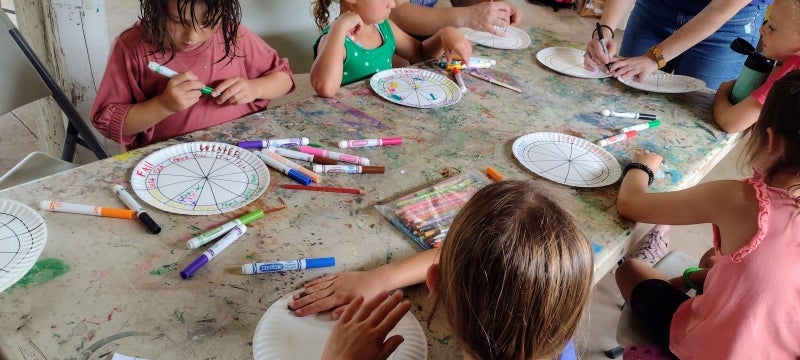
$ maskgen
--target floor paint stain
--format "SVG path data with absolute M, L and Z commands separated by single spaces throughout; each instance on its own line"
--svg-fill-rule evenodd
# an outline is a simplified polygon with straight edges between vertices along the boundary
M 167 264 L 161 266 L 151 271 L 150 270 L 150 275 L 157 276 L 162 276 L 171 271 L 172 270 L 177 269 L 178 265 L 176 261 L 175 263 Z
M 24 287 L 35 284 L 42 284 L 47 283 L 56 278 L 68 272 L 70 268 L 70 266 L 62 260 L 54 258 L 38 260 L 31 269 L 14 285 L 10 288 Z

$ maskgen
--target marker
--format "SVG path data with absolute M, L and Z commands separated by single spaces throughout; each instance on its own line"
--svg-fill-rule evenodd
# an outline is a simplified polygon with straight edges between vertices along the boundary
M 180 272 L 180 278 L 187 279 L 193 276 L 195 272 L 201 268 L 212 259 L 224 250 L 231 244 L 234 242 L 246 232 L 246 225 L 240 224 L 231 229 L 226 235 L 205 251 L 197 258 Z
M 136 215 L 143 225 L 153 234 L 157 234 L 161 231 L 161 227 L 147 214 L 142 206 L 136 202 L 134 198 L 120 185 L 114 185 L 113 188 L 114 192 L 126 205 L 131 210 L 135 211 Z
M 352 174 L 377 173 L 385 173 L 385 167 L 379 166 L 371 166 L 349 165 L 316 165 L 316 164 L 312 166 L 315 173 Z
M 179 73 L 165 66 L 153 61 L 149 61 L 148 68 L 155 72 L 163 75 L 170 78 L 178 74 Z M 205 86 L 200 90 L 203 95 L 213 95 L 214 89 L 208 86 L 203 85 Z
M 308 186 L 293 184 L 284 184 L 283 187 L 287 189 L 298 190 L 304 190 L 324 192 L 342 193 L 355 194 L 363 194 L 363 191 L 359 189 L 341 188 L 335 187 L 313 186 Z
M 311 185 L 312 180 L 299 171 L 292 168 L 291 166 L 284 164 L 261 151 L 253 151 L 257 156 L 269 166 L 283 173 L 292 179 L 304 185 Z
M 495 181 L 502 181 L 504 177 L 497 171 L 493 168 L 491 167 L 487 167 L 486 169 L 486 173 L 489 178 Z
M 602 146 L 607 146 L 633 137 L 637 135 L 637 131 L 631 131 L 629 132 L 621 133 L 613 136 L 602 139 L 597 142 L 597 145 Z
M 239 141 L 237 146 L 247 149 L 260 149 L 272 147 L 293 147 L 298 146 L 305 145 L 309 144 L 309 138 L 305 137 L 299 137 L 298 138 L 268 139 Z
M 293 159 L 306 161 L 320 164 L 333 165 L 338 164 L 337 160 L 330 159 L 301 152 L 281 147 L 270 147 L 268 149 L 279 155 L 284 156 L 282 157 Z
M 660 125 L 660 121 L 659 120 L 655 120 L 645 123 L 643 123 L 627 127 L 624 128 L 619 131 L 622 133 L 626 133 L 632 131 L 638 131 L 636 132 L 643 130 L 656 127 Z
M 467 63 L 469 64 L 468 68 L 488 68 L 494 65 L 496 65 L 496 61 L 491 59 L 475 57 L 469 57 Z M 455 60 L 463 60 L 460 56 L 454 53 L 453 58 Z
M 194 237 L 187 241 L 187 247 L 190 249 L 195 249 L 219 237 L 234 228 L 240 225 L 244 226 L 263 217 L 264 213 L 262 209 L 258 209 L 229 222 L 223 224 L 202 234 Z
M 307 146 L 300 146 L 299 150 L 305 153 L 345 162 L 361 165 L 369 165 L 370 162 L 368 158 L 360 157 L 352 155 L 335 152 L 313 147 Z
M 608 52 L 606 40 L 603 33 L 602 28 L 599 22 L 596 22 L 596 30 L 598 34 L 598 38 L 605 56 L 610 59 Z M 605 66 L 610 72 L 611 70 L 611 64 L 606 62 Z
M 281 163 L 288 166 L 297 171 L 298 171 L 313 181 L 317 183 L 321 182 L 321 176 L 306 168 L 302 166 L 287 159 L 273 151 L 276 148 L 269 148 L 261 150 L 264 154 Z
M 658 116 L 651 114 L 647 114 L 632 112 L 616 112 L 612 110 L 605 109 L 601 113 L 602 115 L 607 117 L 610 116 L 625 118 L 639 119 L 648 120 L 656 120 Z
M 465 84 L 458 68 L 452 68 L 451 71 L 452 72 L 457 83 L 462 93 L 466 93 L 467 91 Z
M 326 257 L 324 258 L 315 258 L 286 261 L 255 263 L 246 264 L 242 265 L 242 273 L 247 275 L 294 270 L 300 270 L 325 267 L 330 267 L 335 266 L 335 257 Z
M 401 145 L 404 139 L 400 137 L 390 137 L 388 138 L 367 139 L 351 140 L 343 140 L 338 143 L 339 148 L 354 148 L 361 147 L 378 146 Z
M 471 71 L 469 74 L 475 77 L 493 84 L 518 92 L 523 92 L 522 90 L 516 87 L 506 83 L 496 80 L 489 76 L 483 74 L 476 71 Z
M 136 219 L 136 214 L 133 210 L 125 209 L 110 208 L 91 205 L 78 204 L 46 200 L 40 202 L 40 208 L 43 210 L 48 210 L 54 212 L 60 212 L 98 216 L 133 220 Z

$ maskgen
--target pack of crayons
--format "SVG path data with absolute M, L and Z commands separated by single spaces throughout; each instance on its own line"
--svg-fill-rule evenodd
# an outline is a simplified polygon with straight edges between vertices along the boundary
M 446 236 L 454 217 L 464 205 L 479 189 L 488 184 L 489 180 L 481 174 L 475 171 L 470 171 L 446 179 L 439 183 L 407 195 L 403 196 L 388 204 L 375 206 L 381 213 L 400 230 L 425 249 L 440 247 Z

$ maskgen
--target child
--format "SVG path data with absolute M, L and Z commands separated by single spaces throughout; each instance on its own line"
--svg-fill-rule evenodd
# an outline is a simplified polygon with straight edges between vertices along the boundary
M 375 73 L 392 67 L 392 55 L 396 54 L 412 63 L 438 57 L 444 53 L 449 63 L 453 52 L 457 53 L 464 59 L 468 59 L 472 51 L 469 43 L 459 31 L 452 27 L 445 27 L 424 41 L 420 42 L 403 31 L 387 17 L 395 4 L 393 0 L 343 0 L 340 5 L 341 15 L 328 27 L 330 0 L 318 0 L 314 10 L 316 21 L 322 32 L 314 46 L 315 59 L 310 72 L 310 81 L 317 94 L 324 97 L 333 97 L 340 87 L 369 77 Z
M 748 96 L 735 105 L 731 103 L 730 96 L 735 80 L 723 83 L 716 93 L 713 108 L 713 115 L 718 126 L 724 131 L 733 133 L 743 131 L 756 122 L 767 94 L 775 81 L 792 70 L 800 68 L 800 0 L 775 0 L 770 11 L 769 21 L 765 22 L 760 29 L 764 57 L 782 62 L 781 66 L 773 70 L 765 82 Z
M 648 193 L 647 182 L 663 158 L 656 154 L 641 150 L 634 155 L 634 165 L 629 165 L 622 183 L 617 204 L 620 214 L 636 221 L 667 224 L 714 224 L 714 266 L 704 272 L 696 268 L 687 269 L 683 277 L 669 282 L 658 272 L 636 259 L 625 260 L 616 271 L 617 283 L 623 296 L 657 342 L 682 359 L 795 359 L 800 357 L 800 321 L 800 308 L 797 303 L 800 290 L 800 158 L 800 69 L 775 82 L 765 102 L 761 115 L 755 125 L 747 130 L 746 156 L 755 173 L 753 177 L 742 181 L 717 181 L 705 183 L 680 191 L 665 193 Z M 703 292 L 691 299 L 684 293 L 689 287 Z
M 141 0 L 140 21 L 122 33 L 115 41 L 106 70 L 91 112 L 91 120 L 102 135 L 132 149 L 233 120 L 248 114 L 265 109 L 271 99 L 282 96 L 294 89 L 294 79 L 286 59 L 279 59 L 277 53 L 257 36 L 240 24 L 240 6 L 238 1 L 202 0 Z M 169 79 L 147 68 L 150 61 L 158 62 L 180 73 Z M 215 89 L 210 96 L 201 95 L 200 91 L 207 84 Z
M 378 293 L 376 300 L 368 302 L 367 313 L 385 298 L 387 290 L 422 282 L 425 278 L 435 298 L 434 312 L 439 309 L 443 310 L 451 330 L 460 343 L 464 354 L 476 359 L 554 359 L 563 351 L 563 358 L 576 358 L 572 338 L 592 286 L 593 256 L 590 244 L 572 216 L 568 213 L 546 192 L 532 182 L 503 181 L 487 185 L 473 196 L 455 218 L 443 246 L 367 272 L 342 273 L 315 280 L 307 285 L 303 294 L 289 303 L 297 315 L 304 316 L 355 300 L 350 307 L 337 309 L 336 314 L 344 312 L 339 320 L 347 324 L 363 299 L 356 295 L 372 298 Z M 364 341 L 364 337 L 341 336 L 337 331 L 358 331 L 359 327 L 339 326 L 331 338 Z M 328 349 L 353 348 L 329 342 Z M 385 311 L 400 299 L 389 298 Z M 373 358 L 370 353 L 350 358 Z M 374 349 L 378 346 L 360 346 L 355 349 Z

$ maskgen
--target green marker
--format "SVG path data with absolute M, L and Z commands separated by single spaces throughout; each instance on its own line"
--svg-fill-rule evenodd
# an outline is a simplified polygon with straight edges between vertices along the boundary
M 149 61 L 148 68 L 155 72 L 163 75 L 170 78 L 178 74 L 177 72 L 165 66 L 153 61 Z M 205 86 L 200 90 L 203 95 L 211 96 L 214 91 L 214 89 L 208 86 Z
M 626 127 L 620 130 L 621 133 L 626 133 L 632 131 L 638 131 L 636 132 L 646 129 L 656 127 L 660 125 L 660 120 L 656 120 L 645 123 L 643 123 L 628 127 Z
M 217 227 L 195 237 L 187 241 L 187 247 L 190 249 L 195 249 L 223 235 L 238 225 L 246 225 L 263 217 L 264 213 L 262 209 L 259 209 L 234 220 Z

